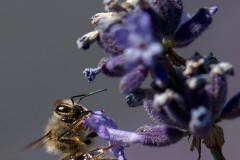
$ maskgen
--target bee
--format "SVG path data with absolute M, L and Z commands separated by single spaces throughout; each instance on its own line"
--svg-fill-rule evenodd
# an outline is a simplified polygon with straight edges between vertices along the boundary
M 40 148 L 44 147 L 49 153 L 58 154 L 62 154 L 61 160 L 111 160 L 110 158 L 106 159 L 107 158 L 101 158 L 106 151 L 112 147 L 112 146 L 105 147 L 101 147 L 90 150 L 93 138 L 98 136 L 95 132 L 86 126 L 82 123 L 82 119 L 87 117 L 90 113 L 92 111 L 88 109 L 80 104 L 78 103 L 84 98 L 92 95 L 107 90 L 103 89 L 92 92 L 88 94 L 83 94 L 71 97 L 70 99 L 61 99 L 56 101 L 53 106 L 54 108 L 54 112 L 45 129 L 45 135 L 28 145 L 26 148 L 34 147 Z M 75 98 L 78 98 L 78 101 L 74 101 Z
M 101 155 L 105 153 L 107 151 L 115 145 L 113 144 L 111 145 L 106 147 L 102 147 L 96 148 L 92 150 L 91 150 L 88 152 L 83 154 L 77 155 L 73 158 L 69 157 L 66 157 L 66 160 L 117 160 L 113 158 L 102 158 Z

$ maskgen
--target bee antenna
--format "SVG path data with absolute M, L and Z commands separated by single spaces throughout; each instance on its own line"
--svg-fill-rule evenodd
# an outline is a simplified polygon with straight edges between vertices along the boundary
M 83 99 L 86 97 L 93 95 L 97 93 L 98 93 L 108 90 L 106 89 L 99 89 L 101 90 L 94 91 L 87 94 L 84 94 L 73 96 L 70 98 L 73 104 L 74 104 L 74 100 L 72 99 L 76 98 L 79 98 L 77 102 L 78 103 Z

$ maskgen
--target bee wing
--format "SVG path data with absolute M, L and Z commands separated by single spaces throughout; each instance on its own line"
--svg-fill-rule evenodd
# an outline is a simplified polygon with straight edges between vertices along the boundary
M 50 130 L 47 134 L 40 138 L 32 142 L 23 148 L 26 149 L 35 148 L 36 149 L 40 149 L 47 143 L 50 138 L 51 131 Z

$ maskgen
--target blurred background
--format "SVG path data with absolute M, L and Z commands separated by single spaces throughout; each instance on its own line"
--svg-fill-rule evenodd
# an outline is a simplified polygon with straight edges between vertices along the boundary
M 58 156 L 52 155 L 47 153 L 43 150 L 21 150 L 25 146 L 43 135 L 43 129 L 52 114 L 52 104 L 58 99 L 105 88 L 109 91 L 94 95 L 81 102 L 90 109 L 97 110 L 104 109 L 108 115 L 117 121 L 120 129 L 132 131 L 143 125 L 153 123 L 149 118 L 143 108 L 139 107 L 134 109 L 127 106 L 124 96 L 118 92 L 118 87 L 119 79 L 115 78 L 112 79 L 102 75 L 98 76 L 94 82 L 90 84 L 87 82 L 82 73 L 85 67 L 95 67 L 100 59 L 104 54 L 100 47 L 95 44 L 87 51 L 78 50 L 76 43 L 76 39 L 85 33 L 90 31 L 94 28 L 90 23 L 90 17 L 96 13 L 103 11 L 102 0 L 0 0 L 0 7 L 0 92 L 0 159 L 9 160 L 59 160 Z M 219 9 L 210 28 L 199 38 L 187 48 L 178 50 L 178 53 L 185 57 L 189 57 L 196 51 L 206 55 L 211 52 L 222 61 L 228 61 L 234 64 L 236 76 L 233 78 L 229 78 L 229 97 L 240 90 L 240 64 L 239 45 L 240 29 L 239 9 L 240 1 L 234 0 L 194 0 L 188 1 L 184 1 L 185 10 L 194 13 L 199 7 L 217 5 Z M 162 148 L 149 147 L 138 145 L 134 145 L 126 149 L 126 155 L 129 160 L 176 160 L 183 159 L 196 160 L 198 156 L 197 151 L 190 152 L 190 142 L 185 138 L 176 144 Z M 224 129 L 226 142 L 223 148 L 223 153 L 228 160 L 240 160 L 240 149 L 240 119 L 232 121 L 227 121 L 220 123 Z M 202 160 L 210 160 L 213 158 L 204 145 L 202 153 Z

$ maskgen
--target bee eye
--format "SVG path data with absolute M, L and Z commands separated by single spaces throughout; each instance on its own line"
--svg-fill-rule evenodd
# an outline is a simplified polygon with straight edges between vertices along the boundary
M 75 109 L 74 112 L 76 115 L 82 115 L 83 116 L 89 113 L 89 111 L 84 109 L 83 107 L 79 106 L 74 106 L 77 107 L 73 109 Z
M 59 114 L 64 113 L 71 113 L 72 112 L 72 108 L 66 106 L 60 105 L 55 108 L 55 112 Z

